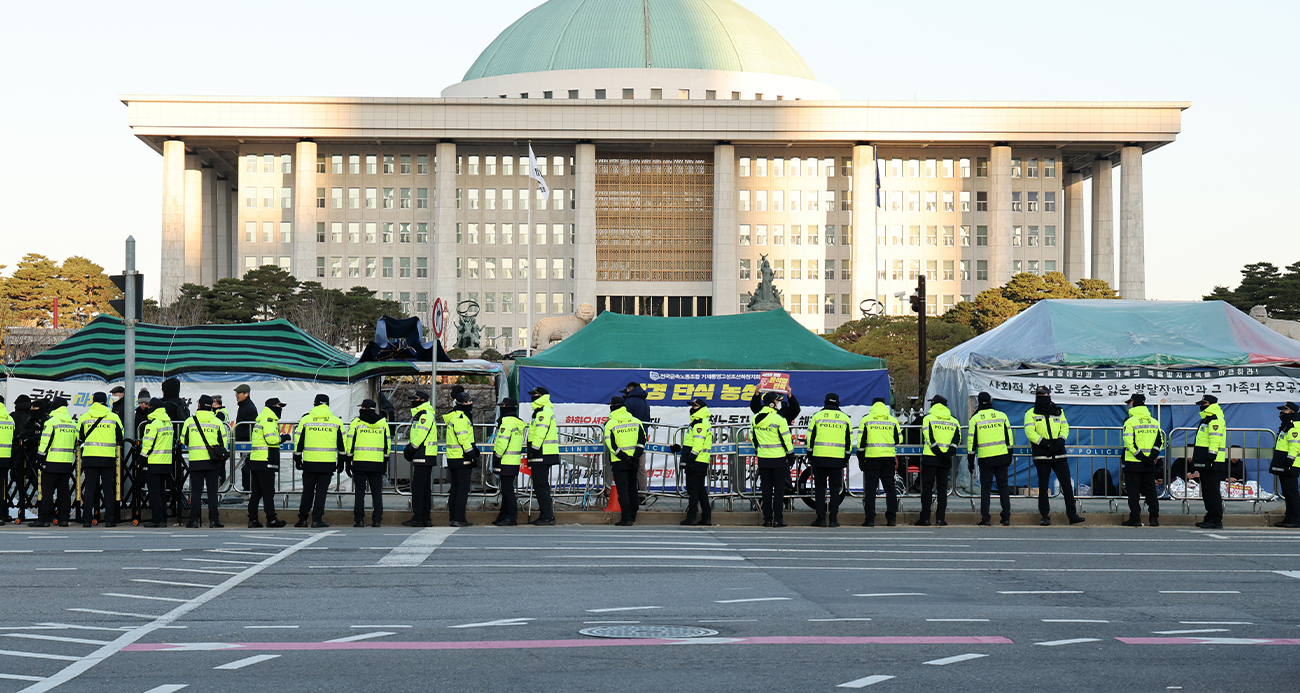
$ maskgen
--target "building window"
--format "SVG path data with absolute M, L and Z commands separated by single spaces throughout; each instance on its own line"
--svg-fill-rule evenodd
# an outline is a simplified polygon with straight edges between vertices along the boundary
M 952 247 L 955 245 L 954 226 L 942 226 L 943 242 L 943 246 L 948 247 Z
M 348 173 L 352 175 L 358 175 L 361 173 L 360 164 L 360 155 L 349 155 L 348 160 Z
M 292 242 L 292 222 L 280 222 L 279 227 L 280 243 L 287 244 Z
M 891 279 L 894 280 L 904 280 L 904 260 L 892 260 Z
M 750 177 L 750 159 L 747 157 L 741 157 L 739 160 L 739 164 L 738 177 Z
M 511 223 L 503 223 L 500 227 L 500 243 L 503 245 L 512 245 L 514 241 L 514 225 Z
M 411 209 L 411 188 L 400 188 L 400 209 Z
M 400 175 L 411 175 L 411 155 L 407 154 L 402 154 L 400 157 Z
M 338 244 L 343 242 L 343 222 L 331 222 L 331 242 Z
M 819 274 L 818 261 L 814 259 L 809 259 L 807 265 L 807 278 L 811 280 L 819 279 Z
M 970 260 L 960 260 L 960 279 L 963 281 L 968 281 L 971 279 L 970 274 Z
M 751 238 L 750 231 L 751 227 L 747 224 L 739 225 L 739 235 L 738 244 L 741 246 L 746 246 L 750 245 Z
M 943 191 L 942 195 L 943 205 L 943 212 L 951 212 L 955 211 L 955 193 L 952 191 Z
M 378 206 L 378 188 L 366 188 L 365 195 L 365 201 L 364 205 L 365 209 L 376 209 Z
M 275 189 L 270 187 L 264 187 L 262 190 L 262 208 L 273 208 L 275 205 Z
M 398 257 L 398 278 L 411 278 L 411 257 Z
M 1028 247 L 1039 247 L 1039 226 L 1029 226 L 1028 229 L 1027 243 Z
M 824 229 L 824 244 L 827 246 L 831 246 L 835 245 L 836 238 L 835 234 L 836 228 L 834 225 L 826 225 Z
M 393 243 L 394 239 L 394 223 L 390 222 L 384 222 L 382 225 L 382 243 L 389 244 Z
M 943 280 L 948 281 L 954 280 L 955 275 L 954 262 L 953 260 L 943 260 Z
M 469 155 L 468 160 L 469 166 L 468 171 L 468 175 L 479 175 L 479 156 L 475 155 Z
M 428 244 L 428 224 L 424 222 L 416 223 L 416 244 Z
M 416 257 L 416 278 L 428 278 L 428 257 Z
M 316 257 L 316 276 L 319 278 L 324 278 L 326 270 L 324 257 Z M 246 261 L 246 268 L 252 269 L 248 265 Z
M 365 160 L 365 173 L 368 175 L 376 175 L 378 172 L 378 159 L 377 155 L 366 155 Z
M 348 222 L 348 241 L 355 244 L 360 242 L 360 222 Z
M 361 205 L 361 193 L 360 188 L 348 188 L 348 209 L 360 209 Z
M 938 212 L 937 192 L 935 191 L 927 191 L 925 194 L 925 212 Z
M 326 222 L 316 222 L 316 243 L 326 243 Z
M 976 281 L 988 281 L 988 261 L 984 260 L 978 260 L 976 264 Z
M 988 175 L 988 159 L 984 157 L 977 157 L 976 162 L 976 177 L 981 178 L 986 178 Z
M 1022 245 L 1023 227 L 1021 226 L 1013 226 L 1012 247 L 1019 247 Z
M 938 226 L 928 226 L 926 230 L 926 245 L 932 247 L 938 247 Z
M 535 294 L 536 314 L 546 314 L 546 294 L 542 292 L 538 292 Z
M 925 159 L 925 178 L 932 178 L 936 177 L 936 159 Z
M 356 257 L 348 257 L 348 278 L 360 278 L 360 258 Z
M 984 225 L 976 225 L 976 247 L 988 247 L 988 226 Z
M 795 259 L 790 260 L 790 280 L 797 280 L 802 279 L 802 264 L 801 260 Z
M 376 257 L 365 257 L 365 278 L 375 278 L 376 274 Z
M 920 273 L 920 260 L 910 260 L 908 263 L 908 280 L 915 280 L 919 279 Z
M 331 173 L 337 175 L 343 174 L 343 159 L 342 155 L 333 155 L 331 158 Z
M 969 191 L 961 191 L 959 199 L 960 201 L 960 212 L 967 213 L 971 211 L 971 195 Z
M 256 154 L 245 154 L 245 167 L 244 172 L 256 174 L 258 170 L 257 162 L 258 158 Z
M 383 188 L 383 209 L 395 209 L 395 188 Z
M 628 88 L 624 88 L 622 91 L 622 99 L 634 99 L 635 95 L 634 89 Z
M 1056 247 L 1057 241 L 1056 226 L 1052 225 L 1044 226 L 1044 246 L 1049 247 Z
M 416 209 L 429 209 L 428 192 L 428 188 L 417 188 L 417 200 Z M 472 192 L 477 192 L 476 190 Z
M 970 247 L 970 225 L 960 225 L 961 247 Z
M 326 174 L 327 172 L 326 157 L 317 157 L 316 170 L 317 174 Z
M 1043 178 L 1055 178 L 1056 172 L 1056 160 L 1051 157 L 1043 159 Z
M 988 192 L 984 191 L 980 191 L 976 193 L 976 212 L 988 212 Z
M 1028 260 L 1028 272 L 1034 274 L 1038 274 L 1039 266 L 1039 261 L 1035 260 Z
M 387 154 L 383 156 L 383 175 L 391 175 L 395 174 L 395 155 Z
M 1012 270 L 1013 274 L 1018 274 L 1023 272 L 1023 261 L 1019 260 L 1014 260 L 1012 264 L 1013 265 Z
M 411 244 L 411 222 L 399 222 L 399 243 L 404 244 Z M 478 225 L 470 225 L 476 229 Z M 477 242 L 476 238 L 473 242 Z M 475 230 L 475 236 L 477 235 Z
M 784 211 L 784 190 L 776 190 L 772 192 L 772 211 Z
M 1026 169 L 1026 177 L 1032 179 L 1038 177 L 1038 160 L 1036 157 L 1032 157 L 1027 160 Z
M 382 278 L 394 278 L 394 257 L 382 257 Z M 458 277 L 459 275 L 459 266 L 458 268 Z
M 1021 178 L 1022 174 L 1022 166 L 1021 159 L 1017 158 L 1011 158 L 1011 178 Z
M 913 246 L 920 246 L 921 232 L 921 227 L 918 225 L 913 225 L 908 227 L 908 245 Z
M 1027 191 L 1027 212 L 1038 212 L 1038 191 Z
M 330 258 L 330 278 L 341 278 L 343 270 L 342 261 L 342 257 L 338 256 L 334 256 Z
M 321 187 L 322 188 L 316 188 L 316 208 L 325 209 L 326 205 L 325 188 Z
M 1052 260 L 1045 260 L 1044 263 L 1044 272 L 1049 273 L 1057 271 L 1057 265 L 1056 261 Z
M 1023 211 L 1022 198 L 1022 192 L 1012 192 L 1011 212 L 1019 212 Z
M 1054 191 L 1044 192 L 1043 211 L 1046 212 L 1056 212 L 1056 196 Z
M 343 189 L 340 187 L 331 188 L 331 209 L 343 209 Z
M 245 234 L 244 243 L 255 243 L 257 234 L 256 231 L 256 222 L 250 222 L 245 222 Z
M 912 178 L 916 178 L 920 176 L 920 163 L 919 159 L 909 159 L 907 167 L 907 177 Z

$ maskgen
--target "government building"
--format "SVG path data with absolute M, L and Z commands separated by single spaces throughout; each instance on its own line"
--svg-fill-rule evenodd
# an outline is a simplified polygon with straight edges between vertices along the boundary
M 485 48 L 460 81 L 433 98 L 123 96 L 133 134 L 162 155 L 163 187 L 161 301 L 171 301 L 184 283 L 210 284 L 267 263 L 332 288 L 366 287 L 427 318 L 433 298 L 479 303 L 484 344 L 505 351 L 525 346 L 533 319 L 572 312 L 582 303 L 621 313 L 679 316 L 741 313 L 767 257 L 787 312 L 819 334 L 857 317 L 868 300 L 880 301 L 888 314 L 904 314 L 919 275 L 927 278 L 927 310 L 936 315 L 1019 272 L 1064 272 L 1072 281 L 1091 276 L 1109 281 L 1126 298 L 1145 299 L 1142 160 L 1145 153 L 1175 140 L 1187 102 L 1046 102 L 844 101 L 834 87 L 819 82 L 796 50 L 774 28 L 732 0 L 548 0 L 518 19 Z M 550 193 L 545 200 L 527 173 L 530 142 Z M 1091 205 L 1089 236 L 1085 236 L 1084 206 Z M 1118 230 L 1112 209 L 1119 194 Z

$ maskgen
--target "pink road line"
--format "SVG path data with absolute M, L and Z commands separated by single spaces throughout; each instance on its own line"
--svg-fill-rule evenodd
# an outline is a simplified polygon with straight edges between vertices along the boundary
M 1141 637 L 1125 638 L 1121 637 L 1116 639 L 1127 644 L 1148 645 L 1187 645 L 1210 644 L 1273 645 L 1300 645 L 1300 638 L 1207 638 L 1173 637 L 1162 638 L 1158 637 Z
M 232 643 L 221 651 L 299 651 L 322 650 L 462 650 L 485 649 L 531 649 L 667 645 L 691 643 L 691 639 L 608 639 L 585 638 L 556 640 L 405 642 L 360 641 L 356 642 L 288 642 Z M 771 636 L 742 638 L 720 642 L 705 641 L 700 644 L 778 644 L 831 645 L 907 644 L 1013 644 L 1013 640 L 1000 636 L 892 636 L 864 637 Z M 182 643 L 136 643 L 126 647 L 123 651 L 188 651 Z

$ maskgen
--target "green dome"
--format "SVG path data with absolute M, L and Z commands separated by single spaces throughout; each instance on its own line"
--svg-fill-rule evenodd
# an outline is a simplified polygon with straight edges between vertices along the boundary
M 815 76 L 793 47 L 770 25 L 732 0 L 549 0 L 514 22 L 484 50 L 466 74 L 463 81 L 509 74 L 562 70 L 614 68 L 654 68 L 735 71 L 782 75 L 815 81 Z

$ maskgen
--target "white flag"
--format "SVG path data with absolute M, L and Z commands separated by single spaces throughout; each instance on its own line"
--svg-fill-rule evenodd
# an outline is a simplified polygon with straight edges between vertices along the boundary
M 529 148 L 529 177 L 537 181 L 543 200 L 549 200 L 549 188 L 538 167 L 536 158 L 530 143 Z

